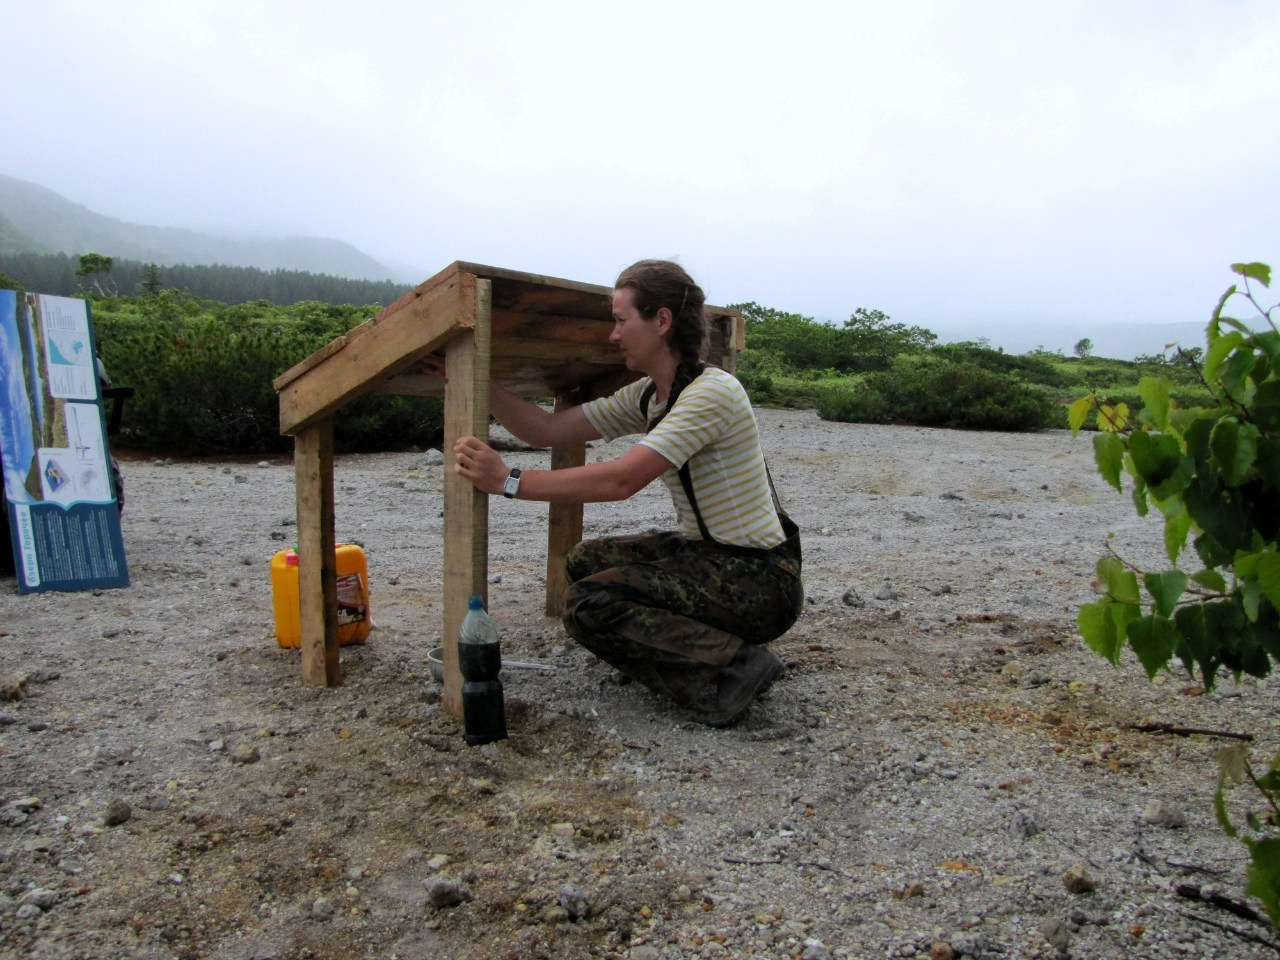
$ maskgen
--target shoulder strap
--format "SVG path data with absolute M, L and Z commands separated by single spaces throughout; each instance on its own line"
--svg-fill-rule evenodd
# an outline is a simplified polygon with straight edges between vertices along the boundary
M 640 405 L 642 410 L 642 414 L 647 424 L 648 420 L 648 414 L 650 402 L 656 391 L 656 383 L 651 380 L 649 384 L 643 389 L 640 399 Z

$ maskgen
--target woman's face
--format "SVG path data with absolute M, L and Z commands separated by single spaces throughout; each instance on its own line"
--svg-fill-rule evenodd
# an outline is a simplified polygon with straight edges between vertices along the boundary
M 652 318 L 646 320 L 633 302 L 633 292 L 630 288 L 614 289 L 612 300 L 614 326 L 610 336 L 610 342 L 616 344 L 622 351 L 625 364 L 629 369 L 647 373 L 653 369 L 654 360 L 669 350 L 666 339 L 671 323 L 670 312 L 663 308 Z

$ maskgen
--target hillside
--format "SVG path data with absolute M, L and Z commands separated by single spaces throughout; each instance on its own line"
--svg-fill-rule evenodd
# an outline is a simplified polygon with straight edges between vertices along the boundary
M 98 214 L 42 186 L 0 174 L 0 253 L 63 253 L 75 255 L 94 251 L 118 258 L 161 264 L 211 264 L 304 271 L 358 279 L 391 280 L 395 271 L 344 242 L 319 236 L 255 239 L 233 239 L 186 229 L 137 224 Z

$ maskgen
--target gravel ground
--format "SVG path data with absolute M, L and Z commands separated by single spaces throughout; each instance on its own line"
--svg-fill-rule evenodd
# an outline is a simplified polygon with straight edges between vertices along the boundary
M 505 668 L 509 740 L 470 749 L 440 704 L 425 658 L 441 632 L 441 467 L 422 452 L 340 457 L 336 470 L 338 538 L 365 544 L 377 627 L 366 646 L 344 648 L 341 689 L 302 687 L 297 652 L 278 649 L 272 636 L 269 557 L 294 541 L 292 463 L 125 460 L 125 535 L 133 586 L 99 593 L 18 596 L 12 580 L 0 583 L 0 673 L 13 697 L 0 704 L 0 956 L 101 958 L 574 958 L 1083 957 L 1256 957 L 1276 954 L 1268 928 L 1177 890 L 1242 899 L 1244 850 L 1220 832 L 1211 805 L 1220 735 L 1169 736 L 1134 729 L 1146 721 L 1256 735 L 1255 758 L 1277 751 L 1277 683 L 1228 680 L 1208 696 L 1181 673 L 1149 683 L 1130 657 L 1117 670 L 1082 648 L 1073 623 L 1109 531 L 1133 560 L 1157 562 L 1161 530 L 1095 476 L 1089 442 L 1062 432 L 1010 435 L 822 423 L 812 412 L 759 410 L 759 422 L 783 500 L 804 531 L 806 614 L 775 647 L 789 669 L 737 728 L 706 730 L 578 650 L 543 612 L 545 507 L 496 499 L 491 503 L 490 607 L 508 658 L 552 669 Z M 588 537 L 670 525 L 671 508 L 658 484 L 629 502 L 587 509 Z M 515 451 L 513 465 L 544 466 L 545 454 Z M 616 457 L 625 444 L 598 444 L 590 456 Z M 1250 798 L 1230 795 L 1237 816 Z

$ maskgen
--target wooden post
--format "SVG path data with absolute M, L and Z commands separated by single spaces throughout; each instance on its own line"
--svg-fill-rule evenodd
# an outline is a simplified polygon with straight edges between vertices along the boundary
M 581 541 L 583 529 L 583 504 L 551 503 L 548 514 L 548 538 L 546 568 L 546 592 L 545 609 L 548 616 L 562 617 L 563 596 L 567 583 L 565 559 L 569 550 Z M 581 442 L 552 447 L 550 469 L 560 469 L 585 465 L 586 443 Z M 554 399 L 557 412 L 577 402 L 570 394 L 561 394 Z
M 475 320 L 472 335 L 462 335 L 449 342 L 446 351 L 446 376 L 444 422 L 444 598 L 442 639 L 444 676 L 443 708 L 451 717 L 462 718 L 461 678 L 457 646 L 459 630 L 471 595 L 478 594 L 487 599 L 488 499 L 468 481 L 454 473 L 454 443 L 462 436 L 470 435 L 488 440 L 490 383 L 491 281 L 468 276 L 469 289 L 463 289 L 463 314 L 471 312 Z
M 295 474 L 298 542 L 302 680 L 306 684 L 332 686 L 341 685 L 340 658 L 337 631 L 336 567 L 334 533 L 333 458 L 333 420 L 326 418 L 299 432 L 295 438 Z

